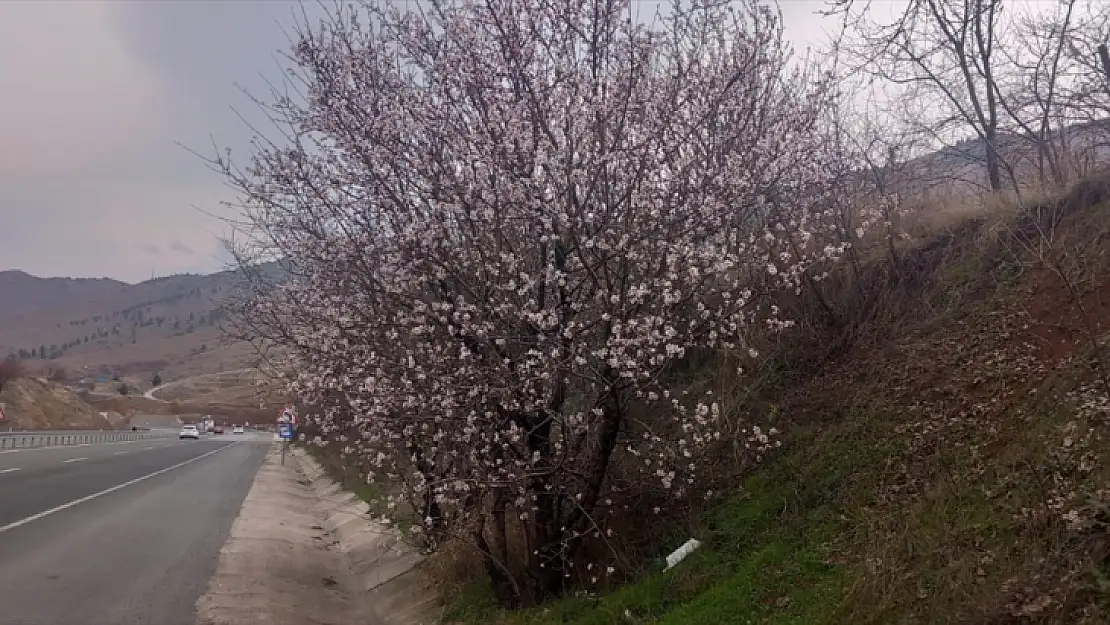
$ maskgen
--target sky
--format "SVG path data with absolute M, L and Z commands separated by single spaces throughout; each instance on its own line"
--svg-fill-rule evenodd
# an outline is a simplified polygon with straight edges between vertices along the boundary
M 228 259 L 219 240 L 231 231 L 224 219 L 235 215 L 221 204 L 235 196 L 192 150 L 209 156 L 215 147 L 231 148 L 238 161 L 249 157 L 250 124 L 260 125 L 265 119 L 245 94 L 266 95 L 268 81 L 281 82 L 280 57 L 301 6 L 292 0 L 0 0 L 0 200 L 0 270 L 19 269 L 38 276 L 107 277 L 132 282 L 175 273 L 207 273 L 227 268 Z M 812 14 L 823 5 L 818 1 L 782 0 L 788 38 L 799 48 L 819 41 L 826 24 Z

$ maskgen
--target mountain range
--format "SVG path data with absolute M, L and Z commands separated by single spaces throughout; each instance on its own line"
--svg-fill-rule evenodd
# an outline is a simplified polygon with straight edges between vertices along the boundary
M 165 379 L 234 369 L 248 365 L 250 350 L 242 344 L 229 344 L 221 339 L 222 305 L 232 291 L 239 276 L 231 270 L 207 275 L 186 274 L 169 276 L 132 284 L 110 279 L 40 278 L 18 270 L 0 271 L 0 355 L 15 355 L 30 365 L 64 369 L 69 379 L 124 375 L 151 375 L 157 372 Z

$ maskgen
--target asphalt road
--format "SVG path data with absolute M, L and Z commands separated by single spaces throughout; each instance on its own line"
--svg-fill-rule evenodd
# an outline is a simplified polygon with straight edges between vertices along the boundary
M 211 436 L 198 441 L 165 439 L 0 453 L 0 625 L 195 625 L 194 607 L 216 565 L 220 548 L 271 442 L 267 435 Z

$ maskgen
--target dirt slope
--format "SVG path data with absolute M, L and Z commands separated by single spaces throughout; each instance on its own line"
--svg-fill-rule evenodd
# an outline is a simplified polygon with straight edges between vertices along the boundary
M 868 267 L 852 288 L 829 295 L 839 323 L 800 325 L 814 328 L 812 340 L 781 351 L 776 366 L 752 378 L 723 381 L 713 394 L 725 398 L 729 386 L 745 390 L 734 409 L 746 414 L 765 414 L 787 433 L 782 451 L 757 469 L 693 529 L 676 522 L 682 534 L 658 548 L 662 556 L 692 533 L 704 546 L 673 572 L 642 574 L 635 583 L 575 595 L 534 610 L 512 613 L 498 609 L 485 588 L 461 590 L 450 616 L 465 623 L 600 624 L 613 622 L 662 623 L 949 624 L 1110 624 L 1110 346 L 1110 177 L 1081 183 L 1063 197 L 998 222 L 979 218 L 900 251 L 897 266 L 885 261 Z
M 37 378 L 24 378 L 9 384 L 0 395 L 0 399 L 8 419 L 0 424 L 0 428 L 6 429 L 10 426 L 16 429 L 109 429 L 124 425 L 118 415 L 109 415 L 117 418 L 105 418 L 97 408 L 84 401 L 71 389 Z

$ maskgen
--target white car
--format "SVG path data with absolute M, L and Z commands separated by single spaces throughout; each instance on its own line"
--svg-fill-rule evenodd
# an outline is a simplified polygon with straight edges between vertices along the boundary
M 233 427 L 233 434 L 244 434 L 245 430 L 244 430 L 243 426 L 239 426 L 237 425 Z
M 179 439 L 191 438 L 195 440 L 199 440 L 199 431 L 196 425 L 184 425 L 181 430 L 179 434 Z

